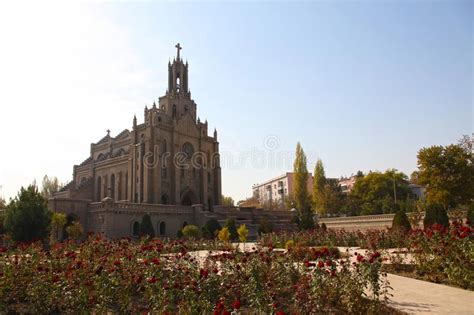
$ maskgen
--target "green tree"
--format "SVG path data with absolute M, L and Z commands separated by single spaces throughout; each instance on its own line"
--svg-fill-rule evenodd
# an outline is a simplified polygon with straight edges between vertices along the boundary
M 0 196 L 0 209 L 5 209 L 7 205 L 6 202 L 4 198 Z
M 404 210 L 400 209 L 399 208 L 395 215 L 392 222 L 392 228 L 400 231 L 407 232 L 411 230 L 411 225 L 407 216 Z
M 51 239 L 51 243 L 53 243 L 61 240 L 63 230 L 67 222 L 66 214 L 58 212 L 53 212 L 51 218 L 51 224 L 50 222 L 51 230 L 51 236 L 50 234 Z
M 419 184 L 426 186 L 426 198 L 428 202 L 435 203 L 441 203 L 447 209 L 462 204 L 467 203 L 474 198 L 474 173 L 473 154 L 466 149 L 459 145 L 450 145 L 448 146 L 434 146 L 426 148 L 422 148 L 418 153 Z
M 221 226 L 217 220 L 213 218 L 212 218 L 208 220 L 202 228 L 204 237 L 209 238 L 213 238 L 216 236 L 217 230 L 218 232 L 221 228 Z
M 152 222 L 151 223 L 151 218 L 149 214 L 145 214 L 142 218 L 141 224 L 139 225 L 140 229 L 140 236 L 148 236 L 151 238 L 155 237 L 155 233 Z
M 323 216 L 327 214 L 325 195 L 326 185 L 326 180 L 324 167 L 321 159 L 318 159 L 315 167 L 313 181 L 313 190 L 312 192 L 313 202 L 316 212 Z
M 182 233 L 185 238 L 194 238 L 194 239 L 202 237 L 201 236 L 201 232 L 199 228 L 195 225 L 187 225 L 182 229 Z
M 385 205 L 385 210 L 390 209 L 389 203 L 387 199 L 392 199 L 394 204 L 400 200 L 405 200 L 409 193 L 408 182 L 408 178 L 405 174 L 394 169 L 390 169 L 383 173 L 379 172 L 371 172 L 363 177 L 357 179 L 350 196 L 357 199 L 361 202 L 361 214 L 366 214 L 366 215 L 382 213 Z
M 415 171 L 411 173 L 410 178 L 410 183 L 415 184 L 419 184 L 419 172 L 417 171 Z
M 309 174 L 308 173 L 306 156 L 299 142 L 298 141 L 296 149 L 296 155 L 294 163 L 294 171 L 295 175 L 294 188 L 293 195 L 294 197 L 299 218 L 299 225 L 300 229 L 309 229 L 314 228 L 313 213 L 311 209 L 311 198 L 308 192 L 308 186 L 307 186 Z
M 342 192 L 342 190 L 338 183 L 337 179 L 327 179 L 322 193 L 323 197 L 321 206 L 324 211 L 323 213 L 326 215 L 330 214 L 331 215 L 336 215 L 341 213 L 344 205 L 345 196 Z
M 360 199 L 356 197 L 351 194 L 348 194 L 344 199 L 344 200 L 343 204 L 341 208 L 341 212 L 348 216 L 355 216 L 360 215 L 361 210 L 362 206 L 362 203 Z
M 230 234 L 231 240 L 236 240 L 238 237 L 238 235 L 235 220 L 231 218 L 230 218 L 228 219 L 227 219 L 224 225 L 228 230 Z
M 239 240 L 244 243 L 246 242 L 249 232 L 245 224 L 241 224 L 243 225 L 240 225 L 237 231 L 239 236 Z
M 18 195 L 10 203 L 6 208 L 5 229 L 14 241 L 18 241 L 22 242 L 36 240 L 43 240 L 48 236 L 51 214 L 47 207 L 46 201 L 40 193 L 35 185 L 29 185 L 26 189 L 22 187 Z
M 53 177 L 49 178 L 46 174 L 43 178 L 42 183 L 42 188 L 41 193 L 45 199 L 52 197 L 54 193 L 58 192 L 63 186 L 56 177 Z
M 426 205 L 425 212 L 425 216 L 423 222 L 425 228 L 429 227 L 435 224 L 439 224 L 444 227 L 447 227 L 449 224 L 449 218 L 445 209 L 444 206 L 438 203 L 429 203 Z
M 223 205 L 228 206 L 234 206 L 234 201 L 232 197 L 228 196 L 222 196 L 222 201 Z
M 78 240 L 82 237 L 83 233 L 83 228 L 79 221 L 74 221 L 72 224 L 66 227 L 66 230 L 68 237 L 73 239 Z

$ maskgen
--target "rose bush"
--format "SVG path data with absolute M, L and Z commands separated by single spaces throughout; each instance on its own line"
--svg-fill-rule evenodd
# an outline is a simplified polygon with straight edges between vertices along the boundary
M 313 305 L 316 312 L 333 312 L 356 313 L 380 310 L 385 305 L 378 298 L 386 293 L 387 284 L 380 272 L 380 258 L 378 252 L 367 252 L 353 265 L 348 257 L 340 259 L 331 254 L 330 248 L 310 250 L 312 254 L 302 260 L 288 252 L 273 250 L 273 246 L 253 248 L 250 252 L 242 252 L 219 242 L 183 241 L 162 241 L 155 239 L 144 239 L 138 242 L 127 239 L 112 241 L 91 235 L 88 240 L 82 243 L 71 241 L 57 244 L 47 250 L 39 243 L 0 248 L 0 313 L 75 313 L 79 310 L 85 313 L 141 313 L 228 314 L 232 311 L 248 310 L 273 314 L 305 313 Z M 213 250 L 210 255 L 200 256 L 192 252 L 199 244 Z
M 460 287 L 473 290 L 474 288 L 474 249 L 473 234 L 474 230 L 472 227 L 455 222 L 446 228 L 440 225 L 434 225 L 430 228 L 413 230 L 409 238 L 410 242 L 410 250 L 413 254 L 416 264 L 416 273 L 422 276 L 431 276 L 430 280 L 440 282 L 443 278 L 447 278 L 449 282 Z

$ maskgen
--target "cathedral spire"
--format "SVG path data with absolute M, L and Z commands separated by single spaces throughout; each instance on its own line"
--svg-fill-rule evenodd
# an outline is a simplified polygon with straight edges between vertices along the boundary
M 180 59 L 180 51 L 182 48 L 180 45 L 180 43 L 178 43 L 174 46 L 177 48 L 177 61 L 181 60 Z

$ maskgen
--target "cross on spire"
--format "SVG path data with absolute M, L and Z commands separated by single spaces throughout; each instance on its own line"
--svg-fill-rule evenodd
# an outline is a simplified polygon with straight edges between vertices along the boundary
M 180 43 L 178 43 L 174 46 L 177 48 L 177 60 L 181 59 L 180 58 L 180 51 L 182 48 L 180 45 Z
M 107 136 L 110 136 L 110 129 L 107 129 L 106 132 L 107 132 Z

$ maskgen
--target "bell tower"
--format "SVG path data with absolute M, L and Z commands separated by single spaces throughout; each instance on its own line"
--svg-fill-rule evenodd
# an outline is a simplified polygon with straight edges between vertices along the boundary
M 192 118 L 196 121 L 196 104 L 191 98 L 191 93 L 188 84 L 188 62 L 184 63 L 180 55 L 180 52 L 182 48 L 179 43 L 175 45 L 177 50 L 177 54 L 172 63 L 168 62 L 168 87 L 165 95 L 159 99 L 159 107 L 163 110 L 173 119 L 180 120 L 185 114 L 190 114 Z
M 172 64 L 170 62 L 168 65 L 168 87 L 167 94 L 177 95 L 189 98 L 190 96 L 188 85 L 188 63 L 184 64 L 180 56 L 180 51 L 182 48 L 179 43 L 175 46 L 177 50 L 177 55 Z

